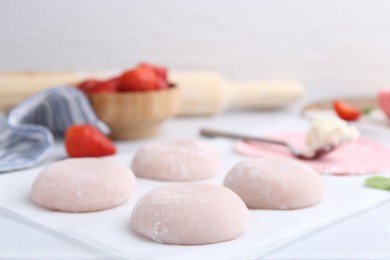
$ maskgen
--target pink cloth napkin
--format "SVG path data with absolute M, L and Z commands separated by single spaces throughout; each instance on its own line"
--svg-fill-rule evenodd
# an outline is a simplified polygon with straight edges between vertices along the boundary
M 390 170 L 390 149 L 380 144 L 365 138 L 359 138 L 353 142 L 342 146 L 336 150 L 320 158 L 313 160 L 307 160 L 297 159 L 302 162 L 313 167 L 322 174 L 343 175 L 358 175 L 375 173 Z M 287 149 L 281 146 L 262 143 L 255 143 L 240 141 L 236 143 L 235 148 L 236 152 L 244 155 L 258 157 L 256 156 L 277 155 L 284 157 L 294 158 Z M 305 143 L 305 134 L 301 133 L 287 133 L 285 134 L 272 135 L 272 137 L 287 141 L 290 143 L 303 148 Z

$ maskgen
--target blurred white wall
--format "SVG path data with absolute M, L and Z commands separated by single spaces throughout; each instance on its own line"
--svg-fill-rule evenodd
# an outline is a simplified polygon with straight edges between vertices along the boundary
M 271 0 L 267 1 L 251 0 L 246 1 L 236 0 L 186 0 L 33 0 L 0 0 L 0 70 L 21 70 L 104 69 L 129 67 L 141 60 L 164 64 L 172 68 L 197 69 L 213 69 L 232 79 L 277 78 L 292 78 L 302 80 L 310 89 L 333 88 L 341 92 L 345 89 L 358 89 L 362 93 L 372 93 L 377 88 L 390 85 L 390 1 L 382 0 L 322 0 Z

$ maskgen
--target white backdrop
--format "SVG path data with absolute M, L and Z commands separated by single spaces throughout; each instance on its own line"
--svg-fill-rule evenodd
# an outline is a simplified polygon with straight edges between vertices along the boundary
M 390 1 L 334 0 L 325 1 L 315 0 L 284 1 L 280 0 L 259 1 L 223 0 L 218 1 L 204 0 L 191 1 L 177 0 L 145 0 L 141 1 L 111 0 L 0 0 L 0 70 L 42 69 L 46 70 L 69 69 L 99 69 L 124 68 L 143 60 L 164 64 L 172 68 L 199 69 L 213 69 L 232 79 L 277 78 L 290 78 L 302 80 L 313 92 L 318 87 L 334 88 L 339 94 L 352 89 L 360 94 L 373 93 L 381 87 L 390 85 Z

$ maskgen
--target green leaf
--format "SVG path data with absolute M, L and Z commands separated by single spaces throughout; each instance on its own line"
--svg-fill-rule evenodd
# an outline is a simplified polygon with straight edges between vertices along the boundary
M 362 109 L 361 112 L 362 113 L 366 115 L 370 113 L 371 113 L 371 111 L 375 108 L 371 107 L 366 107 Z
M 371 177 L 365 180 L 365 185 L 368 187 L 379 189 L 386 190 L 390 191 L 390 178 L 388 178 L 380 176 L 373 176 L 375 177 Z

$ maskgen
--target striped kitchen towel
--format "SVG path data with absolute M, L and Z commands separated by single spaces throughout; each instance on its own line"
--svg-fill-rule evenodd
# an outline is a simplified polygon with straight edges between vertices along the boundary
M 70 125 L 77 124 L 92 124 L 105 134 L 109 134 L 109 127 L 97 118 L 86 97 L 81 91 L 72 87 L 64 86 L 59 86 L 48 89 L 28 98 L 12 110 L 11 110 L 7 116 L 0 117 L 0 173 L 18 170 L 35 166 L 47 158 L 53 150 L 54 144 L 54 136 L 62 136 Z

